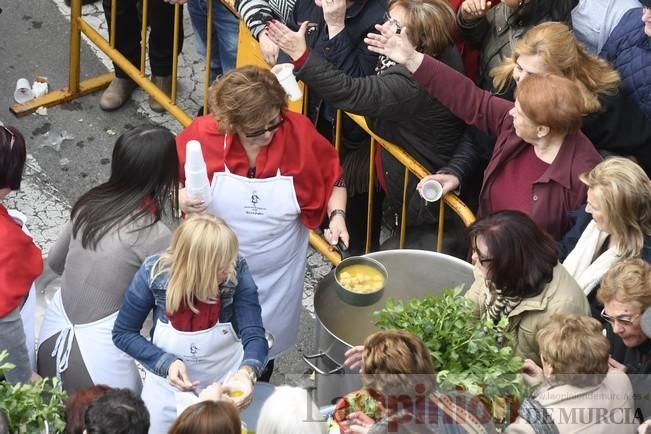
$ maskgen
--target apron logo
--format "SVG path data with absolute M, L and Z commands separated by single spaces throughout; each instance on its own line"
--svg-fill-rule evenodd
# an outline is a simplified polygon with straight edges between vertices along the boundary
M 261 200 L 260 196 L 258 195 L 257 191 L 253 191 L 250 197 L 250 201 L 251 205 L 244 206 L 244 210 L 245 214 L 262 216 L 265 214 L 266 208 L 262 207 L 258 207 L 257 205 Z
M 191 343 L 190 346 L 190 352 L 192 356 L 192 357 L 196 359 L 197 355 L 197 354 L 199 351 L 199 349 L 195 343 Z
M 224 329 L 222 329 L 222 334 L 224 335 L 228 334 L 228 331 Z

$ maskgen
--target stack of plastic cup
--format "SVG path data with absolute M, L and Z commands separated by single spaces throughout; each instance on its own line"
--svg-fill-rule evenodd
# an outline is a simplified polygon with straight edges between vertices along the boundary
M 206 205 L 210 202 L 211 196 L 210 183 L 208 178 L 206 165 L 204 160 L 200 143 L 195 140 L 190 140 L 186 146 L 186 161 L 184 166 L 186 179 L 185 186 L 187 195 L 191 198 L 202 200 Z

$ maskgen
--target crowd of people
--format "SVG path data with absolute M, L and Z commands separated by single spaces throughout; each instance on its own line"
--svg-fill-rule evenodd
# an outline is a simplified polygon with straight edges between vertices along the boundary
M 49 304 L 39 331 L 34 330 L 35 281 L 43 270 L 41 251 L 33 240 L 24 215 L 0 205 L 0 346 L 15 366 L 2 381 L 26 383 L 41 377 L 58 377 L 67 393 L 66 416 L 68 433 L 241 433 L 240 411 L 250 405 L 257 381 L 270 381 L 275 361 L 297 344 L 309 230 L 320 228 L 327 242 L 361 252 L 367 232 L 367 212 L 373 212 L 372 247 L 380 249 L 380 223 L 404 212 L 412 238 L 431 231 L 440 216 L 419 195 L 422 180 L 406 179 L 401 164 L 384 149 L 372 156 L 365 135 L 350 121 L 343 122 L 340 154 L 333 146 L 336 109 L 363 115 L 372 131 L 406 149 L 441 185 L 444 193 L 459 194 L 478 217 L 464 234 L 452 226 L 453 237 L 469 241 L 451 251 L 473 264 L 474 281 L 464 296 L 473 301 L 476 316 L 509 324 L 524 378 L 534 392 L 521 403 L 519 414 L 506 433 L 645 432 L 651 421 L 651 212 L 651 0 L 463 0 L 304 0 L 288 1 L 241 0 L 235 3 L 268 64 L 288 63 L 309 89 L 306 116 L 289 111 L 286 92 L 271 71 L 253 65 L 234 69 L 238 21 L 218 1 L 212 17 L 215 27 L 207 111 L 176 136 L 163 127 L 143 126 L 122 132 L 114 145 L 109 179 L 80 196 L 48 257 L 48 267 L 62 276 L 61 287 Z M 387 396 L 418 389 L 419 401 L 408 409 L 387 408 L 377 420 L 355 411 L 339 422 L 342 433 L 422 432 L 451 433 L 495 432 L 490 414 L 476 398 L 440 394 L 430 354 L 420 337 L 401 331 L 382 331 L 348 352 L 347 366 L 361 370 L 363 388 Z M 328 428 L 306 389 L 281 385 L 263 405 L 255 432 L 269 434 L 326 433 Z M 170 89 L 173 6 L 187 0 L 150 1 L 149 55 L 154 82 L 166 92 Z M 0 126 L 0 199 L 19 188 L 29 146 L 18 128 Z M 116 6 L 116 48 L 133 63 L 139 64 L 140 36 L 135 2 L 103 1 L 107 17 Z M 187 146 L 199 140 L 210 185 L 210 195 L 198 199 L 185 189 Z M 121 107 L 136 85 L 120 69 L 99 103 L 106 111 Z M 207 1 L 188 1 L 195 30 L 206 27 Z M 368 210 L 368 163 L 374 160 L 378 175 L 376 208 Z M 595 408 L 589 417 L 567 420 L 567 411 Z M 200 52 L 205 55 L 206 32 L 195 31 Z M 403 208 L 403 182 L 407 182 L 407 202 Z

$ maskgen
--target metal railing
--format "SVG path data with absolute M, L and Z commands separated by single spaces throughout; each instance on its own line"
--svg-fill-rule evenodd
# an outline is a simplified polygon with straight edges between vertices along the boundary
M 116 0 L 111 1 L 111 21 L 109 39 L 105 38 L 81 16 L 81 0 L 71 0 L 68 86 L 21 104 L 12 105 L 10 109 L 16 116 L 23 116 L 31 113 L 42 106 L 51 107 L 100 90 L 108 86 L 114 77 L 114 72 L 107 73 L 82 81 L 80 79 L 81 64 L 80 55 L 82 33 L 93 44 L 105 54 L 139 86 L 160 104 L 184 127 L 191 123 L 192 118 L 176 104 L 178 53 L 179 46 L 178 39 L 182 14 L 182 6 L 176 3 L 174 13 L 172 84 L 171 95 L 167 95 L 146 77 L 147 28 L 148 0 L 142 0 L 141 52 L 140 65 L 134 65 L 115 48 L 116 16 Z M 430 173 L 402 148 L 381 138 L 371 131 L 362 116 L 345 113 L 370 135 L 369 183 L 369 193 L 366 242 L 366 252 L 370 252 L 375 178 L 374 157 L 377 146 L 381 146 L 405 167 L 400 230 L 400 248 L 404 247 L 406 231 L 406 201 L 408 180 L 410 172 L 421 179 Z M 260 53 L 258 44 L 240 18 L 240 30 L 238 43 L 237 66 L 252 65 L 268 68 Z M 445 207 L 450 207 L 461 219 L 466 226 L 470 224 L 476 219 L 469 208 L 454 194 L 448 192 L 440 202 L 436 251 L 441 251 L 443 239 Z M 212 40 L 212 22 L 213 8 L 212 1 L 208 1 L 207 22 L 206 57 L 204 81 L 204 114 L 208 109 L 208 90 L 209 86 Z M 310 244 L 335 265 L 340 261 L 340 257 L 321 236 L 312 231 L 310 235 Z M 290 110 L 303 113 L 306 105 L 306 98 L 289 104 Z M 232 4 L 228 0 L 222 1 L 234 14 L 238 15 Z M 342 135 L 338 133 L 335 139 L 335 145 L 338 151 Z M 340 131 L 341 112 L 337 112 L 337 131 Z M 304 92 L 306 96 L 306 90 L 302 83 Z

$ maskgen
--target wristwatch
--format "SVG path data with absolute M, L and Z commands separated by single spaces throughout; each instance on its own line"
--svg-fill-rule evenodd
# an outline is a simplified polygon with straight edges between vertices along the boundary
M 345 220 L 346 214 L 346 212 L 342 209 L 336 209 L 332 210 L 329 216 L 329 218 L 331 221 L 333 217 L 337 215 L 341 215 Z
M 241 368 L 246 374 L 249 378 L 253 386 L 256 383 L 257 379 L 257 375 L 255 371 L 252 367 L 246 365 Z

